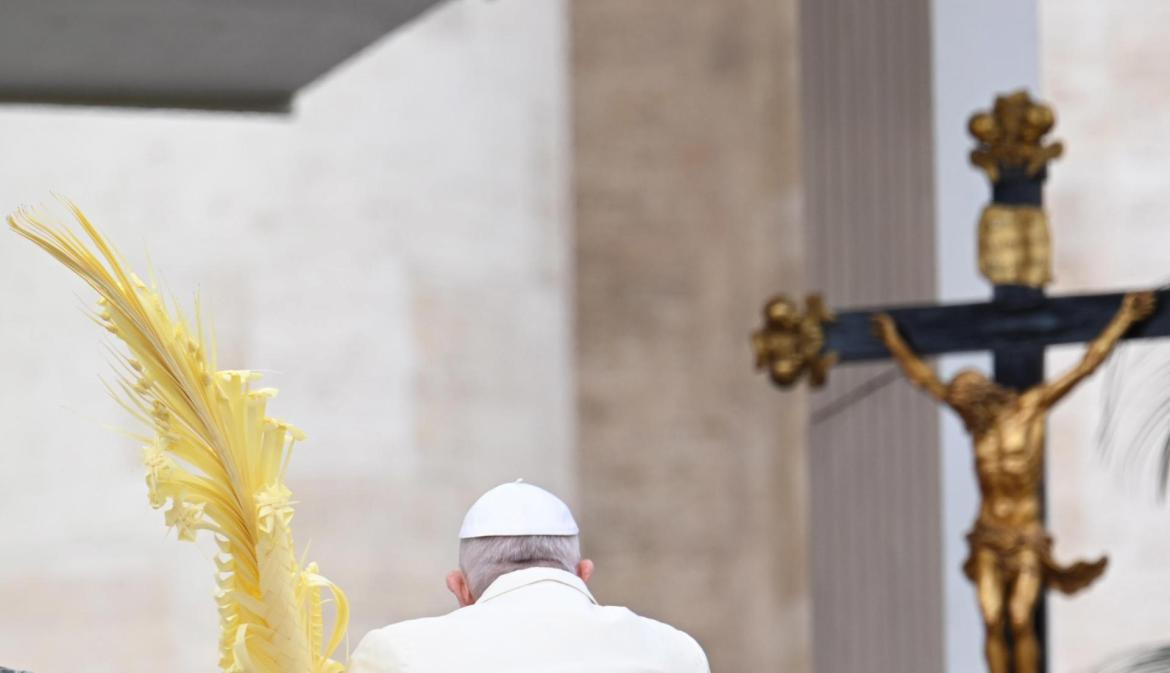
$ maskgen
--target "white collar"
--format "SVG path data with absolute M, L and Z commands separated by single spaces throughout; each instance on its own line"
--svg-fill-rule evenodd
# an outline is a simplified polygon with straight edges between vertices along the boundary
M 568 586 L 578 591 L 586 597 L 594 604 L 599 604 L 587 588 L 584 582 L 576 575 L 560 569 L 540 567 L 531 567 L 504 574 L 494 580 L 479 598 L 476 604 L 485 602 L 504 594 L 524 587 L 543 582 L 554 582 Z

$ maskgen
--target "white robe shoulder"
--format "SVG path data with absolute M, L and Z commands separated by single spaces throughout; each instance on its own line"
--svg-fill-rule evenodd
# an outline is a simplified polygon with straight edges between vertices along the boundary
M 347 671 L 354 673 L 710 673 L 702 648 L 691 636 L 664 623 L 642 617 L 625 608 L 598 605 L 579 578 L 567 572 L 543 568 L 531 568 L 503 575 L 492 584 L 476 604 L 439 617 L 410 620 L 369 632 L 354 651 Z

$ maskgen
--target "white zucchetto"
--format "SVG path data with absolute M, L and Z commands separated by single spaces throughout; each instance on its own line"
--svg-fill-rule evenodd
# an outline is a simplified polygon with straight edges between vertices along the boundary
M 540 487 L 519 480 L 493 488 L 482 495 L 468 510 L 459 533 L 460 539 L 499 536 L 523 536 L 538 535 L 571 536 L 579 534 L 579 528 L 566 504 L 554 495 Z

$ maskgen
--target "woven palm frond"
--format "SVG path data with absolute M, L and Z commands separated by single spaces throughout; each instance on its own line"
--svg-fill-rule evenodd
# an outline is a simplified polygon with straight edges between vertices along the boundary
M 200 529 L 212 535 L 220 548 L 216 559 L 217 599 L 221 624 L 220 665 L 224 673 L 341 673 L 345 667 L 330 658 L 342 642 L 349 617 L 345 594 L 318 573 L 314 563 L 303 567 L 295 553 L 291 530 L 294 503 L 284 481 L 291 450 L 303 433 L 287 423 L 268 416 L 266 407 L 276 390 L 254 387 L 257 372 L 216 370 L 213 346 L 204 336 L 197 303 L 194 323 L 166 305 L 158 290 L 131 272 L 113 247 L 76 206 L 68 205 L 83 235 L 68 227 L 54 226 L 36 212 L 20 211 L 7 218 L 12 227 L 86 281 L 100 296 L 93 320 L 127 344 L 128 354 L 117 356 L 120 379 L 114 392 L 120 403 L 153 431 L 142 437 L 150 504 L 156 508 L 166 507 L 165 521 L 184 540 L 193 540 Z M 329 630 L 323 622 L 322 609 L 324 591 L 331 593 L 336 616 Z
M 1097 445 L 1102 455 L 1127 483 L 1136 484 L 1139 491 L 1154 492 L 1161 501 L 1165 499 L 1170 481 L 1170 342 L 1164 339 L 1125 343 L 1119 346 L 1114 356 L 1105 367 L 1103 407 Z
M 1095 669 L 1095 673 L 1170 673 L 1170 644 L 1127 653 L 1112 660 L 1099 668 Z

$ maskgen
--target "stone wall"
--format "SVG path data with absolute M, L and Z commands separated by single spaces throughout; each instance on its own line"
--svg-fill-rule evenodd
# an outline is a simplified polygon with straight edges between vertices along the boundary
M 555 0 L 511 0 L 499 3 L 453 2 L 397 33 L 305 92 L 291 117 L 37 108 L 0 109 L 0 203 L 6 209 L 48 198 L 51 189 L 74 198 L 142 269 L 152 260 L 166 286 L 186 305 L 198 289 L 218 331 L 222 366 L 259 368 L 282 393 L 269 408 L 310 435 L 294 456 L 290 484 L 300 504 L 295 525 L 299 543 L 353 599 L 352 644 L 370 627 L 455 607 L 442 584 L 444 572 L 455 564 L 456 533 L 463 511 L 482 489 L 521 476 L 575 498 L 568 247 L 566 53 L 565 3 Z M 210 546 L 180 544 L 164 535 L 162 515 L 148 508 L 137 446 L 110 430 L 134 425 L 108 398 L 97 377 L 109 372 L 101 334 L 82 314 L 94 297 L 43 254 L 11 235 L 0 242 L 2 452 L 0 606 L 0 637 L 2 664 L 39 671 L 203 673 L 215 669 L 217 631 Z

